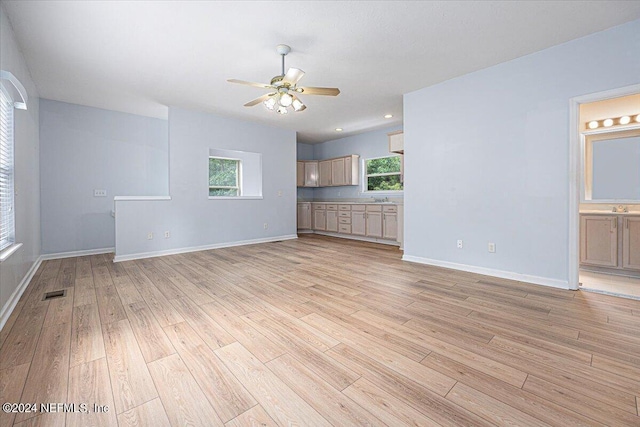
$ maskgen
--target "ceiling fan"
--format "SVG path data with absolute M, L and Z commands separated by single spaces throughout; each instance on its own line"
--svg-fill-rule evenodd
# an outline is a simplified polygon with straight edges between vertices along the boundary
M 292 108 L 294 112 L 302 111 L 307 108 L 304 103 L 296 96 L 299 94 L 333 96 L 337 96 L 341 91 L 337 88 L 307 87 L 297 86 L 298 81 L 304 76 L 305 72 L 296 68 L 289 68 L 285 75 L 285 56 L 292 50 L 288 45 L 281 44 L 275 47 L 282 60 L 282 74 L 272 78 L 269 84 L 265 84 L 233 79 L 229 79 L 228 82 L 274 90 L 243 105 L 249 107 L 262 103 L 269 110 L 274 111 L 280 114 L 288 114 L 288 107 Z

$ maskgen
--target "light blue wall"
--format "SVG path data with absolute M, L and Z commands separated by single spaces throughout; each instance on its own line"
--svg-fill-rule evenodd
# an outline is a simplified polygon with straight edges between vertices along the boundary
M 25 87 L 29 97 L 27 110 L 15 110 L 14 118 L 15 164 L 15 212 L 16 242 L 23 245 L 9 257 L 0 263 L 0 327 L 4 324 L 19 296 L 20 286 L 40 255 L 41 244 L 40 235 L 40 202 L 39 151 L 40 147 L 38 127 L 39 107 L 38 93 L 19 47 L 15 40 L 13 30 L 2 5 L 0 5 L 0 69 L 8 71 L 18 78 Z
M 145 254 L 157 254 L 163 251 L 173 251 L 205 246 L 233 244 L 244 241 L 294 236 L 296 232 L 296 136 L 295 132 L 189 110 L 169 108 L 170 171 L 170 201 L 116 201 L 116 256 L 121 257 Z M 208 200 L 208 155 L 211 148 L 262 153 L 263 185 L 263 200 Z M 154 232 L 154 240 L 147 240 L 147 232 Z M 171 238 L 163 239 L 163 233 L 170 230 Z M 263 228 L 264 223 L 268 223 L 268 229 Z
M 388 138 L 387 134 L 402 129 L 402 126 L 394 126 L 384 129 L 376 130 L 305 147 L 306 144 L 298 144 L 299 153 L 298 158 L 307 160 L 312 159 L 319 160 L 355 154 L 360 155 L 360 170 L 362 166 L 363 159 L 386 156 L 390 155 L 388 148 Z M 316 188 L 312 189 L 312 195 L 306 195 L 309 189 L 305 189 L 305 194 L 307 198 L 323 199 L 335 199 L 346 198 L 350 199 L 359 198 L 370 198 L 371 196 L 362 194 L 361 189 L 361 184 L 357 186 L 347 186 Z M 313 153 L 310 158 L 308 147 L 312 147 Z M 395 195 L 392 197 L 403 197 L 400 195 Z
M 165 120 L 42 99 L 40 119 L 41 161 L 42 251 L 46 254 L 114 247 L 114 219 L 111 215 L 114 196 L 149 195 L 168 195 L 168 126 Z M 94 189 L 105 189 L 108 197 L 94 197 Z
M 569 162 L 569 101 L 572 97 L 640 83 L 640 20 L 407 94 L 404 98 L 405 190 L 405 255 L 441 262 L 448 262 L 534 276 L 564 283 L 568 282 Z M 487 242 L 496 242 L 497 253 L 488 253 Z M 464 239 L 464 250 L 456 249 L 456 239 Z

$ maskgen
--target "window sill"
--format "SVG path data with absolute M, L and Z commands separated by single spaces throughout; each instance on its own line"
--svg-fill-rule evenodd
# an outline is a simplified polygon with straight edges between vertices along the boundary
M 404 192 L 402 191 L 404 190 L 390 190 L 388 191 L 363 191 L 359 194 L 366 195 L 395 195 L 402 196 Z
M 22 243 L 15 243 L 0 251 L 0 262 L 4 262 L 6 260 L 19 249 L 22 245 Z
M 210 200 L 262 200 L 264 196 L 208 196 L 209 201 Z

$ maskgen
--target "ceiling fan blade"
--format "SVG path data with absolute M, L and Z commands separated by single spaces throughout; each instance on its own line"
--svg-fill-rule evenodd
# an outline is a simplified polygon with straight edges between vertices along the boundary
M 273 93 L 269 93 L 255 99 L 244 104 L 245 107 L 249 107 L 254 106 L 266 100 L 270 97 L 276 94 L 275 92 Z
M 283 83 L 287 83 L 293 86 L 304 76 L 305 72 L 299 69 L 293 68 L 289 68 L 283 79 Z
M 252 82 L 245 81 L 236 79 L 228 79 L 227 81 L 231 83 L 241 84 L 260 88 L 274 88 L 274 86 L 267 84 Z
M 303 93 L 306 95 L 316 95 L 333 96 L 337 96 L 341 91 L 337 88 L 332 88 L 310 87 L 298 87 L 297 90 L 299 93 Z

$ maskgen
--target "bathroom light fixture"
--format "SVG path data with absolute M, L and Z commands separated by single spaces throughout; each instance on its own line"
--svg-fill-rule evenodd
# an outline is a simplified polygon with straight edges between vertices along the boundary
M 640 123 L 640 113 L 635 115 L 628 115 L 617 117 L 608 118 L 599 120 L 593 120 L 585 123 L 586 127 L 591 130 L 597 129 L 601 127 L 605 127 L 608 128 L 614 126 L 620 126 L 631 125 L 632 120 L 637 123 Z
M 387 114 L 383 117 L 386 119 L 389 119 L 393 117 L 393 115 L 391 114 Z

